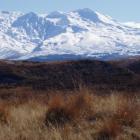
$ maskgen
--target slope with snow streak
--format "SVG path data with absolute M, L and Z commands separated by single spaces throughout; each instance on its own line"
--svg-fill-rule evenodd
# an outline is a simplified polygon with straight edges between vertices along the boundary
M 66 13 L 56 11 L 49 14 L 43 15 L 39 15 L 32 12 L 27 14 L 12 12 L 12 13 L 4 11 L 0 13 L 0 43 L 1 41 L 0 50 L 0 59 L 8 59 L 23 60 L 36 58 L 36 60 L 43 58 L 44 62 L 50 56 L 54 57 L 59 56 L 67 56 L 71 57 L 72 60 L 74 56 L 81 56 L 82 58 L 93 57 L 103 59 L 111 56 L 111 58 L 116 57 L 132 56 L 139 55 L 140 51 L 140 28 L 135 28 L 133 23 L 133 27 L 125 23 L 121 23 L 115 20 L 108 16 L 103 15 L 99 13 L 86 8 L 73 11 Z
M 123 24 L 129 27 L 136 28 L 140 28 L 140 23 L 134 22 L 127 22 Z

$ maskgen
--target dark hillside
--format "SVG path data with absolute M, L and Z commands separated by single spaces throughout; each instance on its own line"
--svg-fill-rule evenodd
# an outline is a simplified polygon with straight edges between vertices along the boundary
M 93 60 L 82 60 L 78 61 L 58 62 L 41 62 L 43 63 L 35 62 L 19 62 L 1 61 L 0 64 L 0 83 L 1 87 L 8 86 L 12 87 L 23 86 L 32 87 L 35 89 L 73 89 L 78 88 L 80 83 L 81 84 L 90 87 L 106 88 L 132 90 L 139 89 L 140 81 L 140 76 L 127 68 L 128 67 L 123 67 L 118 65 L 118 64 Z

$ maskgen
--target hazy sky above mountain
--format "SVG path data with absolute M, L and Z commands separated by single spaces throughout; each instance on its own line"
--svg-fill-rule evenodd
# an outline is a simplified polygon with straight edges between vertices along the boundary
M 31 11 L 39 13 L 44 13 L 58 10 L 61 11 L 69 11 L 81 8 L 89 8 L 97 11 L 101 13 L 109 15 L 116 19 L 120 21 L 135 21 L 140 22 L 140 0 L 0 0 L 0 10 L 17 11 L 27 12 Z

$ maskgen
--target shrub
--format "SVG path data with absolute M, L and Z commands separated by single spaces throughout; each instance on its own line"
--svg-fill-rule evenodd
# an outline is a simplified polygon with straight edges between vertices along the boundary
M 80 93 L 82 94 L 74 95 L 72 96 L 68 103 L 68 108 L 69 112 L 72 112 L 70 113 L 74 115 L 71 116 L 75 117 L 75 121 L 77 119 L 87 119 L 91 116 L 92 116 L 94 111 L 93 110 L 93 103 L 92 105 L 93 100 L 92 95 L 91 95 L 87 93 L 83 94 L 85 93 Z
M 123 103 L 122 101 L 119 105 L 118 103 L 118 107 L 117 111 L 114 116 L 114 120 L 115 118 L 121 125 L 133 127 L 135 124 L 135 122 L 138 117 L 138 114 L 139 110 L 138 112 L 139 107 L 135 104 L 137 103 L 133 103 L 127 100 L 123 100 Z
M 69 121 L 71 121 L 71 118 L 69 113 L 65 108 L 61 107 L 56 107 L 58 108 L 52 108 L 47 112 L 46 117 L 46 125 L 48 125 L 50 123 L 54 125 L 62 125 L 68 122 Z
M 122 129 L 120 125 L 116 122 L 116 120 L 111 119 L 109 120 L 108 120 L 105 122 L 104 123 L 101 127 L 97 135 L 97 140 L 109 140 L 114 139 L 121 133 Z
M 9 112 L 7 107 L 3 105 L 0 105 L 0 123 L 5 124 L 7 124 L 9 120 Z
M 75 122 L 79 120 L 88 118 L 89 115 L 91 115 L 91 103 L 90 105 L 91 96 L 89 95 L 80 94 L 76 95 L 72 95 L 67 97 L 61 96 L 63 95 L 56 96 L 53 98 L 51 100 L 48 106 L 48 110 L 46 114 L 46 118 L 45 120 L 46 124 L 50 123 L 54 125 L 54 124 L 63 125 L 68 122 Z
M 50 101 L 48 105 L 48 110 L 46 114 L 45 123 L 47 125 L 51 124 L 54 125 L 63 125 L 67 122 L 71 120 L 71 117 L 68 111 L 66 106 L 65 105 L 64 97 L 61 95 L 56 95 L 58 96 L 54 96 Z

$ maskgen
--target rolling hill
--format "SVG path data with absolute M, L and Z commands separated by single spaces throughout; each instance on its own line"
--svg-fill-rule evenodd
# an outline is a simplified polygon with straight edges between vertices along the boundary
M 66 89 L 71 90 L 78 88 L 80 87 L 78 86 L 85 86 L 90 88 L 105 89 L 128 90 L 138 90 L 140 89 L 139 84 L 140 86 L 140 74 L 138 70 L 140 61 L 139 62 L 139 63 L 134 61 L 133 63 L 128 64 L 128 60 L 126 64 L 122 61 L 108 62 L 93 60 L 80 60 L 79 61 L 75 61 L 53 62 L 41 62 L 17 61 L 1 61 L 0 64 L 0 87 L 3 88 L 7 87 L 11 88 L 18 87 L 30 87 L 34 89 L 41 90 L 52 90 L 50 89 L 62 90 Z

